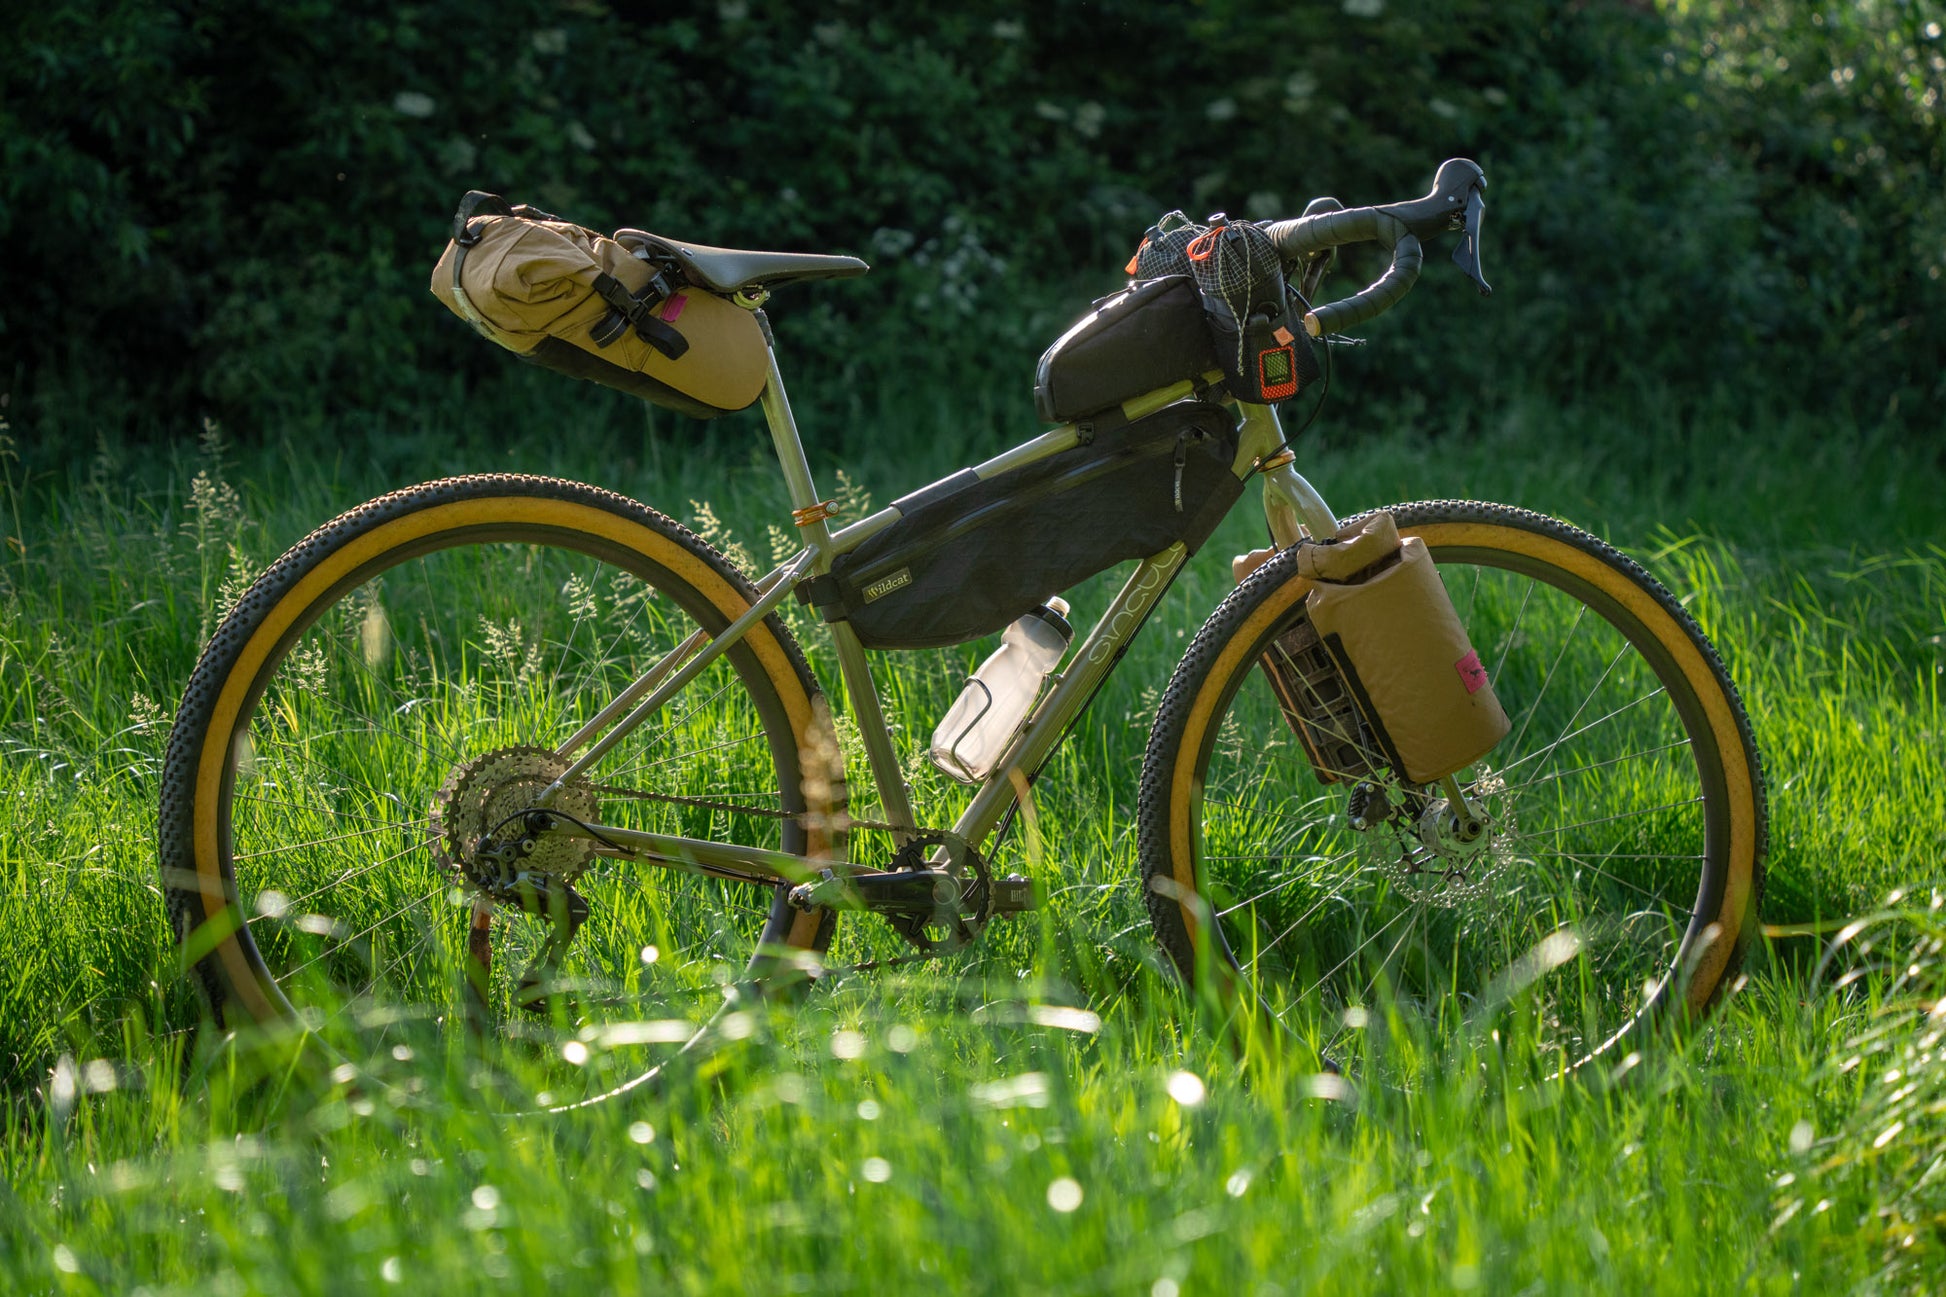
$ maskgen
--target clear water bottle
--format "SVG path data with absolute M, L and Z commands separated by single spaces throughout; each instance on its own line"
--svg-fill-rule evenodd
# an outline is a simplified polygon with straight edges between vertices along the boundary
M 1046 677 L 1059 663 L 1072 640 L 1073 629 L 1065 618 L 1070 606 L 1061 598 L 1053 598 L 1015 621 L 1004 630 L 1001 645 L 976 671 L 934 733 L 929 756 L 935 765 L 953 778 L 970 783 L 987 778 L 1026 721 Z

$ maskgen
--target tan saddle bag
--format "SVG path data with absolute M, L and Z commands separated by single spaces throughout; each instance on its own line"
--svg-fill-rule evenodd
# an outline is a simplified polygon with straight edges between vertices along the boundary
M 694 417 L 708 418 L 746 408 L 759 399 L 768 376 L 765 339 L 754 313 L 721 296 L 686 283 L 673 265 L 650 257 L 648 247 L 614 238 L 475 190 L 461 202 L 451 239 L 432 274 L 431 290 L 437 298 L 486 337 L 522 357 L 571 376 L 601 383 Z
M 1412 784 L 1428 785 L 1479 760 L 1510 732 L 1510 723 L 1450 601 L 1423 540 L 1399 537 L 1391 514 L 1379 513 L 1345 527 L 1335 539 L 1302 546 L 1298 571 L 1315 582 L 1307 599 L 1308 623 L 1283 634 L 1262 661 L 1283 709 L 1325 782 L 1368 775 L 1372 764 L 1363 755 L 1373 748 Z M 1254 555 L 1237 563 L 1240 574 L 1253 566 Z

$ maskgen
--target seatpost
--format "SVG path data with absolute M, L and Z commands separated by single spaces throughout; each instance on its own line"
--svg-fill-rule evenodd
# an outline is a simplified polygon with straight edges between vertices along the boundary
M 831 516 L 832 502 L 820 499 L 811 476 L 811 470 L 783 384 L 769 322 L 761 308 L 755 314 L 765 337 L 768 378 L 760 399 L 785 478 L 797 530 L 815 553 L 813 572 L 819 575 L 828 570 L 831 559 L 831 533 L 826 520 Z

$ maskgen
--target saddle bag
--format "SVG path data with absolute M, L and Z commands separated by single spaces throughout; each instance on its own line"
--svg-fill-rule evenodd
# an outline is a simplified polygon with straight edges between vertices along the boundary
M 1232 471 L 1237 445 L 1233 421 L 1222 407 L 1194 400 L 1177 403 L 1141 420 L 1095 431 L 1085 443 L 983 480 L 969 468 L 894 503 L 903 517 L 834 562 L 831 572 L 799 586 L 799 600 L 815 605 L 828 620 L 848 620 L 868 648 L 912 648 L 954 645 L 998 631 L 1048 598 L 1119 563 L 1151 556 L 1181 541 L 1193 552 L 1207 538 L 1242 493 L 1243 483 Z
M 1217 360 L 1201 297 L 1187 273 L 1135 282 L 1126 289 L 1096 302 L 1092 311 L 1052 344 L 1038 361 L 1035 395 L 1037 412 L 1048 422 L 1065 422 L 1105 411 L 1134 396 L 1217 371 Z
M 530 361 L 574 377 L 601 383 L 699 419 L 747 408 L 758 399 L 769 376 L 765 340 L 754 313 L 683 280 L 674 264 L 650 258 L 647 245 L 626 243 L 493 195 L 472 191 L 461 201 L 450 241 L 432 273 L 433 294 L 487 338 Z
M 1405 779 L 1424 786 L 1462 769 L 1488 753 L 1510 731 L 1510 723 L 1454 609 L 1422 539 L 1399 538 L 1391 514 L 1380 512 L 1344 529 L 1336 539 L 1306 545 L 1298 569 L 1315 583 L 1307 599 L 1308 624 L 1282 636 L 1263 661 L 1274 688 L 1323 778 L 1331 782 L 1368 773 L 1370 764 L 1362 755 L 1372 747 Z M 1321 670 L 1312 646 L 1321 647 L 1338 669 L 1343 689 Z M 1347 690 L 1356 706 L 1356 726 L 1341 693 Z

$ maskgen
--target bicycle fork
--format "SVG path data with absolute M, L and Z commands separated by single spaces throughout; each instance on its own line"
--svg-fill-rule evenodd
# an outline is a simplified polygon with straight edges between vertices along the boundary
M 1320 540 L 1337 536 L 1340 523 L 1315 487 L 1294 468 L 1295 454 L 1287 445 L 1275 407 L 1244 404 L 1237 465 L 1251 465 L 1263 478 L 1263 509 L 1276 551 L 1291 548 L 1307 538 Z M 1478 840 L 1486 826 L 1478 810 L 1463 793 L 1456 779 L 1449 775 L 1439 782 L 1445 796 L 1443 832 L 1469 845 Z

